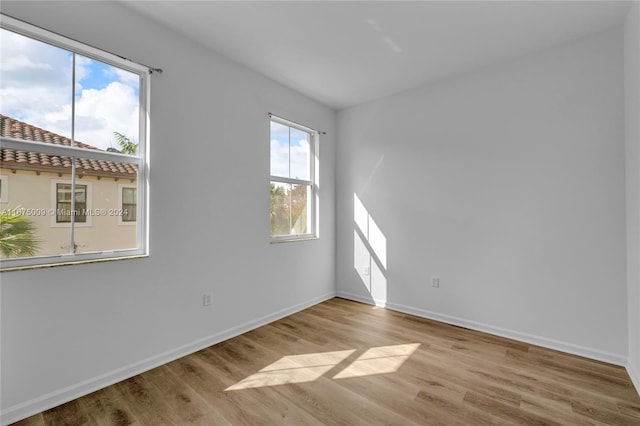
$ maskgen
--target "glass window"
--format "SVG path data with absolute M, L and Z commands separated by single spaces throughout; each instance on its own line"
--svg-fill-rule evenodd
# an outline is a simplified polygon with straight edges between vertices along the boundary
M 122 187 L 122 213 L 122 222 L 136 222 L 137 193 L 137 189 L 130 187 Z
M 0 175 L 0 203 L 6 203 L 8 199 L 9 192 L 9 188 L 8 187 L 9 181 L 8 176 L 2 175 Z
M 74 221 L 80 223 L 86 223 L 87 203 L 87 185 L 75 185 L 75 196 L 73 200 L 71 195 L 73 190 L 71 184 L 66 184 L 56 183 L 56 223 L 70 223 L 72 215 L 74 216 Z
M 317 205 L 316 201 L 317 185 L 315 173 L 317 158 L 316 150 L 317 146 L 318 132 L 312 130 L 280 118 L 272 116 L 271 125 L 270 152 L 270 212 L 271 236 L 273 241 L 302 239 L 316 236 L 315 221 Z
M 0 230 L 0 269 L 56 263 L 141 255 L 147 254 L 146 222 L 148 214 L 144 194 L 147 185 L 146 137 L 149 69 L 119 57 L 3 15 L 0 24 L 0 134 L 2 145 L 0 159 L 0 200 L 3 212 Z M 4 249 L 3 240 L 22 241 L 24 246 Z M 12 191 L 7 191 L 5 175 L 11 177 Z M 13 235 L 24 231 L 19 239 Z

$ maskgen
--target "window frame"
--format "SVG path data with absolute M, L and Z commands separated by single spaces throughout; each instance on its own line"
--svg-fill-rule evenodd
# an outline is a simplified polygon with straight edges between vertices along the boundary
M 147 67 L 124 58 L 5 15 L 0 13 L 0 28 L 16 33 L 65 50 L 130 72 L 139 76 L 139 132 L 135 136 L 138 140 L 138 155 L 129 155 L 99 150 L 91 150 L 78 147 L 58 145 L 12 138 L 0 137 L 0 141 L 3 148 L 28 151 L 75 158 L 82 158 L 135 164 L 137 168 L 137 221 L 132 223 L 137 224 L 136 237 L 137 247 L 128 249 L 75 253 L 17 258 L 0 258 L 0 271 L 26 269 L 64 264 L 84 263 L 94 261 L 125 259 L 136 257 L 145 257 L 149 255 L 149 231 L 148 227 L 149 205 L 148 195 L 150 118 L 149 110 L 150 100 L 150 80 L 151 70 Z M 55 225 L 71 227 L 70 223 L 56 223 L 56 216 L 54 213 L 52 220 Z M 91 189 L 87 187 L 87 208 L 90 208 Z M 88 216 L 87 223 L 74 223 L 73 226 L 88 226 L 92 217 Z M 85 184 L 76 176 L 76 183 Z M 56 194 L 54 189 L 54 207 Z M 73 178 L 69 177 L 68 182 Z
M 271 129 L 271 121 L 275 123 L 307 133 L 310 136 L 309 141 L 310 152 L 309 153 L 309 179 L 300 179 L 275 175 L 271 175 L 271 155 L 269 155 L 269 174 L 270 176 L 269 185 L 274 182 L 291 185 L 304 185 L 310 187 L 310 194 L 307 201 L 308 221 L 308 232 L 301 234 L 273 235 L 269 228 L 270 240 L 271 243 L 277 243 L 310 240 L 319 238 L 318 208 L 319 204 L 318 190 L 319 174 L 319 140 L 320 132 L 308 127 L 272 114 L 268 114 L 269 118 L 269 129 Z M 269 130 L 269 142 L 271 143 L 271 130 Z M 292 142 L 289 139 L 289 148 Z

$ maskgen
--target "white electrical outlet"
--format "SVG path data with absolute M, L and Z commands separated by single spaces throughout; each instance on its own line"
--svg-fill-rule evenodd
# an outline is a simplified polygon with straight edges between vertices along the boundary
M 432 287 L 437 288 L 439 287 L 439 277 L 433 275 L 431 279 Z
M 365 266 L 363 270 L 364 275 L 366 276 L 370 275 L 370 268 L 369 266 Z
M 212 303 L 212 298 L 211 294 L 209 294 L 205 293 L 204 295 L 203 293 L 203 306 L 210 306 Z

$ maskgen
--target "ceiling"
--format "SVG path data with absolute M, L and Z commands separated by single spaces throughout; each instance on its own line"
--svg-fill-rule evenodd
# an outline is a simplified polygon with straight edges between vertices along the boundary
M 615 1 L 497 1 L 301 1 L 297 2 L 245 1 L 130 1 L 123 4 L 204 46 L 236 61 L 335 109 L 340 109 L 398 92 L 501 60 L 521 55 L 622 24 L 630 3 Z

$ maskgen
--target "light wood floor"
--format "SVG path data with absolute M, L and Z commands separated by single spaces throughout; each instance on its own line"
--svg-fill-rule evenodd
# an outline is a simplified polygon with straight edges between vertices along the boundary
M 336 298 L 240 336 L 216 345 L 17 423 L 21 425 L 244 425 L 272 424 L 423 425 L 487 424 L 568 425 L 640 425 L 640 398 L 623 368 L 363 304 Z

